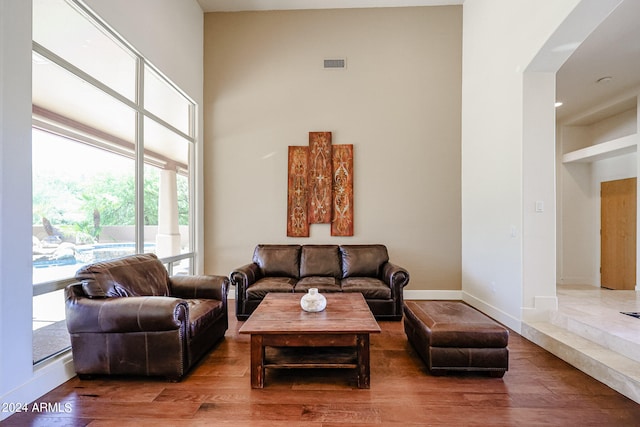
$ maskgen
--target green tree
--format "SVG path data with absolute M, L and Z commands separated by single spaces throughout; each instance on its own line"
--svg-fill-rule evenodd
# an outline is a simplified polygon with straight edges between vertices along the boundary
M 135 177 L 131 174 L 116 176 L 111 174 L 97 175 L 83 187 L 81 197 L 83 201 L 82 211 L 87 221 L 93 218 L 93 212 L 97 209 L 100 215 L 100 222 L 102 226 L 127 225 L 135 225 Z
M 104 173 L 86 177 L 71 178 L 63 175 L 43 175 L 35 174 L 33 180 L 33 225 L 42 225 L 42 218 L 46 217 L 53 224 L 63 230 L 83 232 L 95 236 L 101 226 L 135 226 L 135 178 L 133 172 L 129 174 Z M 144 181 L 144 225 L 158 225 L 159 169 L 146 165 Z M 187 177 L 179 176 L 177 180 L 179 221 L 179 225 L 189 225 L 189 186 Z M 100 218 L 96 225 L 96 216 Z
M 177 180 L 178 205 L 179 223 L 181 225 L 189 225 L 189 211 L 190 207 L 189 200 L 189 185 L 188 176 L 178 175 Z

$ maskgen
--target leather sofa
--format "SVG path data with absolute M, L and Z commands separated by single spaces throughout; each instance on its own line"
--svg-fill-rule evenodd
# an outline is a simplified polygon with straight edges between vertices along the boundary
M 245 321 L 269 292 L 284 292 L 305 293 L 311 288 L 317 288 L 320 293 L 339 292 L 361 292 L 377 320 L 401 320 L 403 315 L 403 288 L 409 283 L 409 273 L 404 269 L 389 262 L 389 258 L 386 246 L 379 244 L 357 245 L 287 245 L 261 244 L 256 246 L 251 263 L 245 265 L 231 272 L 230 279 L 235 288 L 236 308 L 236 318 Z
M 223 338 L 228 327 L 227 306 L 228 278 L 221 276 L 169 276 L 165 267 L 154 254 L 141 254 L 83 266 L 75 275 L 77 282 L 67 286 L 65 290 L 67 327 L 70 335 L 75 372 L 82 378 L 105 374 L 154 376 L 162 376 L 173 381 L 179 381 L 195 363 L 218 341 Z

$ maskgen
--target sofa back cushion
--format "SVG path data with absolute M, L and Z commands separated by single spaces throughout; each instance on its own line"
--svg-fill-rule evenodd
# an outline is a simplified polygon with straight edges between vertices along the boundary
M 305 245 L 301 247 L 300 277 L 318 276 L 333 277 L 337 279 L 341 278 L 342 273 L 339 247 L 336 245 Z
M 96 298 L 138 296 L 169 296 L 169 281 L 167 271 L 156 255 L 150 253 L 130 256 L 103 262 L 98 262 L 84 266 L 77 271 L 75 276 L 77 280 L 81 282 L 84 293 L 89 297 Z
M 379 244 L 374 244 L 370 245 L 344 245 L 340 246 L 342 258 L 342 278 L 355 277 L 379 277 L 381 273 L 382 267 L 389 259 L 386 246 Z
M 300 245 L 259 245 L 254 249 L 253 262 L 257 264 L 263 276 L 283 276 L 295 278 L 299 278 L 300 260 Z

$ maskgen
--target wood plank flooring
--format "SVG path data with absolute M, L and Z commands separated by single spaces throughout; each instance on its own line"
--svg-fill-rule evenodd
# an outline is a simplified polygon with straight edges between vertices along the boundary
M 265 389 L 252 389 L 250 384 L 249 337 L 238 333 L 241 324 L 230 314 L 230 327 L 224 340 L 212 351 L 179 383 L 169 383 L 160 379 L 103 377 L 92 380 L 72 379 L 37 400 L 37 405 L 44 404 L 54 411 L 18 413 L 1 422 L 1 426 L 89 426 L 93 427 L 152 426 L 272 426 L 276 427 L 397 426 L 640 426 L 640 406 L 513 332 L 510 336 L 510 370 L 499 379 L 480 374 L 459 374 L 439 377 L 431 376 L 406 340 L 401 322 L 379 322 L 383 333 L 371 335 L 371 389 L 357 389 L 355 373 L 347 370 L 314 369 L 310 370 L 268 370 Z

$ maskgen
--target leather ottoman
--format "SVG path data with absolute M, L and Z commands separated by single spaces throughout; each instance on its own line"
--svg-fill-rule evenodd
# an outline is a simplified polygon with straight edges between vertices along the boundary
M 508 369 L 508 343 L 509 331 L 504 327 L 482 313 L 462 302 L 456 301 L 405 301 L 403 305 L 405 332 L 409 341 L 424 361 L 432 374 L 442 374 L 451 371 L 485 371 L 494 377 L 502 377 Z

